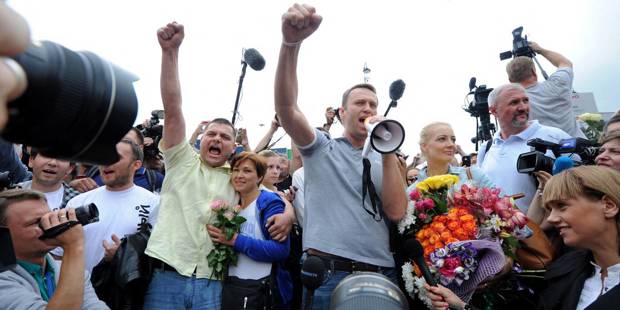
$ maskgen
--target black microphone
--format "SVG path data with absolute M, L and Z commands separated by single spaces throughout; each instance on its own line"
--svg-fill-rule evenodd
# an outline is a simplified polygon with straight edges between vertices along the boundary
M 308 256 L 304 262 L 302 266 L 301 273 L 301 281 L 303 285 L 307 290 L 306 299 L 304 309 L 311 309 L 314 290 L 321 286 L 323 282 L 326 270 L 325 264 L 319 257 L 315 256 Z
M 469 90 L 472 91 L 476 86 L 476 77 L 472 77 L 469 82 Z
M 424 253 L 423 248 L 419 241 L 415 239 L 409 239 L 404 242 L 403 248 L 405 255 L 409 258 L 413 259 L 415 263 L 421 271 L 424 278 L 427 283 L 432 286 L 437 286 L 437 283 L 431 274 L 426 263 L 424 259 Z
M 255 49 L 253 48 L 249 48 L 251 49 L 246 49 L 244 53 L 244 60 L 253 70 L 258 71 L 262 70 L 264 68 L 265 64 L 265 60 L 261 54 Z
M 402 96 L 404 92 L 405 88 L 405 83 L 402 79 L 398 79 L 391 84 L 389 88 L 389 94 L 392 101 L 396 101 L 400 99 Z

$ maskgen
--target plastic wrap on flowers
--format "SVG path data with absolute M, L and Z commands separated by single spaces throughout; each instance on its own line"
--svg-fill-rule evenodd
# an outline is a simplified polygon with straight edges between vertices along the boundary
M 468 302 L 471 298 L 477 287 L 480 283 L 498 273 L 503 267 L 505 265 L 506 259 L 501 246 L 499 242 L 484 240 L 469 240 L 465 241 L 460 241 L 453 243 L 456 245 L 461 245 L 469 242 L 477 251 L 477 257 L 478 267 L 468 279 L 459 285 L 455 283 L 451 283 L 447 287 L 460 297 L 464 301 Z

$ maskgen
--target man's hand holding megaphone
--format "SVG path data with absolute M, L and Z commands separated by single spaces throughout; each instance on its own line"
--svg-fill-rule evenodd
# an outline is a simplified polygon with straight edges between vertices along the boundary
M 394 153 L 403 144 L 405 136 L 404 127 L 398 122 L 394 120 L 391 120 L 379 115 L 375 115 L 367 118 L 364 122 L 368 133 L 368 137 L 365 143 L 363 151 L 363 157 L 367 157 L 368 154 L 371 148 L 382 154 L 387 154 Z

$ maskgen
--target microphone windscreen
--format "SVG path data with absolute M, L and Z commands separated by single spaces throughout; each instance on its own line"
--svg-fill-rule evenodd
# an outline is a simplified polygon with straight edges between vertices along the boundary
M 404 242 L 403 247 L 404 254 L 408 257 L 413 259 L 419 257 L 423 257 L 424 253 L 424 252 L 423 248 L 421 244 L 418 240 L 411 238 L 413 239 L 409 239 Z
M 404 92 L 405 86 L 405 82 L 401 79 L 399 79 L 395 81 L 390 85 L 389 92 L 391 100 L 395 101 L 400 99 L 402 96 Z
M 302 266 L 301 275 L 301 281 L 305 288 L 309 290 L 314 290 L 322 285 L 326 269 L 324 262 L 320 258 L 316 256 L 308 256 L 304 262 Z
M 474 89 L 476 86 L 476 77 L 472 77 L 469 82 L 469 89 L 470 91 Z
M 253 48 L 249 48 L 251 49 L 246 49 L 244 53 L 244 59 L 247 64 L 255 71 L 259 71 L 263 69 L 265 65 L 265 60 L 261 54 L 255 49 Z
M 572 159 L 569 157 L 565 156 L 561 156 L 557 158 L 556 159 L 553 165 L 552 174 L 555 175 L 560 173 L 563 171 L 574 167 L 574 163 Z

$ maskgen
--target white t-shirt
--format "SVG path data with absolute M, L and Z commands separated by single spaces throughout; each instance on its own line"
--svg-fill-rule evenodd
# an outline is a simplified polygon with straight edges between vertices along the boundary
M 114 244 L 110 235 L 115 234 L 120 238 L 138 232 L 141 224 L 148 224 L 152 227 L 156 220 L 160 197 L 145 189 L 135 185 L 125 191 L 110 191 L 104 186 L 76 196 L 68 202 L 67 208 L 75 208 L 95 202 L 99 211 L 99 221 L 84 226 L 85 258 L 85 269 L 90 272 L 100 262 L 104 255 L 103 240 L 107 240 L 108 244 Z M 62 256 L 62 248 L 57 248 L 52 251 L 53 255 Z
M 242 253 L 238 253 L 237 266 L 230 266 L 228 276 L 235 276 L 241 279 L 260 279 L 270 275 L 272 263 L 255 261 Z M 256 200 L 255 200 L 238 214 L 247 220 L 240 226 L 240 234 L 258 240 L 265 240 L 262 233 L 256 210 Z
M 57 190 L 50 192 L 44 193 L 45 197 L 46 197 L 49 208 L 53 211 L 59 209 L 62 204 L 64 195 L 64 187 L 61 185 Z

